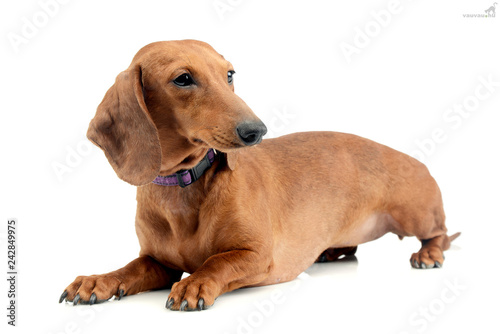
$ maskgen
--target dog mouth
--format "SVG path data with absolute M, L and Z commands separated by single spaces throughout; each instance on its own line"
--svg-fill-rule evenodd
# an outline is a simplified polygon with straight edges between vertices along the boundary
M 202 145 L 224 152 L 244 147 L 245 145 L 233 134 L 229 134 L 225 131 L 216 126 L 212 126 L 214 127 L 209 127 L 198 130 L 195 134 L 195 138 L 192 142 Z
M 262 142 L 263 137 L 267 132 L 266 126 L 260 121 L 249 121 L 240 123 L 234 130 L 221 129 L 217 126 L 206 127 L 198 130 L 194 134 L 194 142 L 203 143 L 209 147 L 214 148 L 223 152 L 256 145 Z
M 241 143 L 221 135 L 213 135 L 207 140 L 201 140 L 209 146 L 223 152 L 234 149 L 236 149 L 246 146 Z

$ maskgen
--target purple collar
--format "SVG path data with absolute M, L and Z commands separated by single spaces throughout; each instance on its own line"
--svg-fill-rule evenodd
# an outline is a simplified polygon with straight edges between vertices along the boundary
M 155 184 L 165 186 L 174 186 L 178 185 L 183 188 L 193 183 L 199 179 L 204 173 L 207 170 L 211 167 L 215 159 L 215 153 L 213 149 L 209 149 L 205 157 L 194 167 L 188 170 L 181 170 L 173 174 L 166 176 L 157 176 L 155 180 L 151 181 Z

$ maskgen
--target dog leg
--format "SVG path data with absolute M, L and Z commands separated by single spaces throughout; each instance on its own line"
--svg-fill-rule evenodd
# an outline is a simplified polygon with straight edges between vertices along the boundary
M 429 239 L 425 240 L 421 240 L 422 246 L 420 250 L 416 253 L 412 254 L 410 261 L 412 267 L 421 269 L 436 268 L 434 267 L 440 268 L 443 264 L 444 260 L 444 256 L 443 252 L 449 248 L 452 241 L 460 235 L 460 233 L 457 233 L 449 237 L 445 234 Z
M 329 262 L 334 261 L 338 259 L 343 255 L 347 256 L 351 256 L 355 254 L 357 250 L 357 246 L 353 246 L 355 247 L 335 248 L 330 248 L 324 251 L 318 258 L 315 262 L 320 263 L 325 262 Z
M 223 293 L 237 289 L 241 287 L 256 284 L 263 281 L 269 275 L 272 260 L 263 259 L 257 252 L 249 250 L 235 250 L 217 254 L 210 257 L 196 272 L 173 285 L 165 307 L 172 310 L 190 311 L 195 310 L 202 310 L 212 306 L 216 298 Z
M 115 295 L 120 300 L 122 296 L 135 294 L 145 291 L 164 288 L 169 288 L 172 284 L 180 279 L 182 272 L 165 267 L 149 256 L 141 256 L 120 269 L 107 274 L 86 276 L 78 276 L 64 291 L 60 298 L 59 302 L 66 300 L 73 303 L 73 305 L 82 304 L 94 304 L 106 301 Z

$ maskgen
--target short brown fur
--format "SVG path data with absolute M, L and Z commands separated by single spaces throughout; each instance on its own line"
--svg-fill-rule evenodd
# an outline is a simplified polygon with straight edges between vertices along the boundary
M 341 256 L 354 254 L 357 245 L 376 239 L 388 232 L 403 236 L 415 236 L 422 241 L 422 249 L 411 256 L 411 265 L 417 268 L 440 267 L 444 261 L 443 253 L 455 236 L 448 238 L 440 190 L 424 165 L 409 156 L 369 140 L 350 134 L 330 132 L 299 133 L 266 140 L 257 146 L 245 147 L 234 129 L 243 122 L 259 121 L 253 112 L 234 92 L 234 86 L 227 81 L 227 72 L 233 70 L 233 66 L 206 43 L 188 40 L 152 43 L 140 50 L 127 70 L 121 73 L 105 96 L 89 126 L 88 138 L 101 148 L 119 177 L 137 187 L 136 230 L 141 247 L 140 256 L 123 268 L 104 275 L 79 276 L 60 297 L 76 304 L 97 303 L 113 297 L 172 287 L 166 307 L 173 310 L 204 309 L 212 305 L 219 295 L 241 287 L 265 285 L 292 280 L 315 261 L 331 261 Z M 215 148 L 218 154 L 213 166 L 196 182 L 186 188 L 161 186 L 150 182 L 158 175 L 169 175 L 179 170 L 192 168 L 205 156 L 209 148 Z M 197 85 L 182 89 L 172 82 L 181 73 L 190 73 Z M 189 277 L 180 280 L 183 272 L 191 273 Z

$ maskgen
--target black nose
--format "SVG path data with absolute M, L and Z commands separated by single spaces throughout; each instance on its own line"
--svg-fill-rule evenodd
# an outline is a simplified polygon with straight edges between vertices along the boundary
M 245 145 L 249 146 L 257 144 L 261 141 L 263 136 L 267 133 L 267 129 L 265 125 L 260 121 L 256 122 L 244 122 L 238 125 L 236 130 L 237 130 L 238 135 L 241 140 Z

